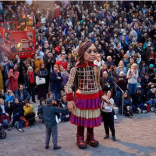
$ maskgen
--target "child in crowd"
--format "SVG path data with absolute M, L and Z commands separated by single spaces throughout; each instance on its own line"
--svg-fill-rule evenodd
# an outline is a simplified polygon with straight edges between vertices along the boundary
M 37 114 L 39 118 L 42 123 L 44 122 L 43 117 L 43 113 L 39 111 L 39 110 L 42 106 L 46 104 L 46 102 L 44 98 L 41 98 L 40 101 L 40 105 L 38 105 L 38 112 Z
M 63 96 L 63 97 L 60 102 L 60 108 L 66 108 L 67 110 L 67 105 L 66 96 Z M 68 114 L 64 115 L 66 114 L 61 114 L 61 120 L 62 122 L 67 121 L 69 121 L 71 113 L 69 111 Z

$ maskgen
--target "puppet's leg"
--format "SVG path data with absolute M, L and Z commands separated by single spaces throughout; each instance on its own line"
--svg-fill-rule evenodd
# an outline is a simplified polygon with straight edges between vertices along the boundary
M 98 141 L 94 139 L 94 135 L 93 128 L 87 128 L 87 136 L 86 143 L 90 145 L 91 146 L 95 147 L 99 145 L 99 142 Z
M 78 126 L 77 127 L 77 143 L 76 143 L 79 148 L 81 149 L 85 149 L 87 146 L 86 142 L 84 142 L 84 127 Z

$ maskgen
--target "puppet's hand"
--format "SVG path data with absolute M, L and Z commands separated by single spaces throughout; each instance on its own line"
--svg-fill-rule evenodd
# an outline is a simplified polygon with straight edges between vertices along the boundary
M 68 110 L 73 114 L 75 110 L 75 105 L 74 101 L 68 101 L 67 104 Z

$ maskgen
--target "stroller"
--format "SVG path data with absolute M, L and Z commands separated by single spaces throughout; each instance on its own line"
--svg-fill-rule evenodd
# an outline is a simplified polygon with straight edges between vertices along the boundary
M 6 131 L 5 133 L 4 129 L 2 125 L 0 125 L 0 139 L 5 139 L 6 137 Z

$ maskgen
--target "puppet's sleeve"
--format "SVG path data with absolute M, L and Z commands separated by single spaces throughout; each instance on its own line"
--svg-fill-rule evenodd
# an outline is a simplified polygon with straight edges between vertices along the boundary
M 101 72 L 99 67 L 97 66 L 96 65 L 97 69 L 96 67 L 97 71 L 97 83 L 99 91 L 99 97 L 101 98 L 104 94 L 101 87 L 100 82 L 100 74 Z
M 74 99 L 73 93 L 72 90 L 72 86 L 74 82 L 76 73 L 76 67 L 73 67 L 70 72 L 69 78 L 67 83 L 65 87 L 66 95 L 67 93 L 66 100 L 69 101 L 73 101 Z

